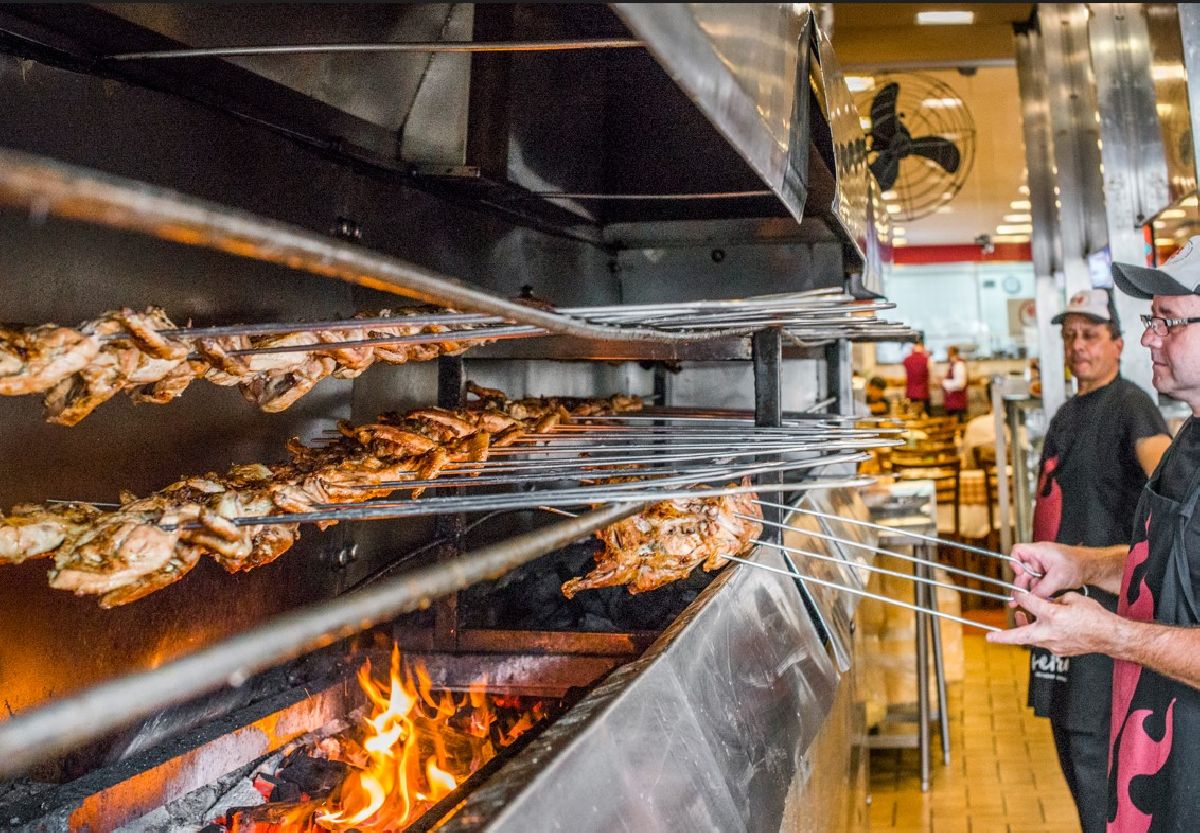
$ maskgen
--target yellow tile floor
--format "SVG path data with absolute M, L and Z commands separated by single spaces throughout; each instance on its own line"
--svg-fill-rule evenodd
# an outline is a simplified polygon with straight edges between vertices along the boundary
M 991 645 L 969 631 L 964 636 L 965 682 L 952 684 L 948 693 L 951 743 L 951 766 L 943 766 L 936 728 L 931 733 L 932 778 L 929 792 L 921 793 L 918 750 L 876 750 L 871 752 L 871 804 L 869 809 L 870 833 L 1069 833 L 1080 830 L 1073 804 L 1058 764 L 1047 720 L 1035 717 L 1025 705 L 1029 655 L 1020 648 Z

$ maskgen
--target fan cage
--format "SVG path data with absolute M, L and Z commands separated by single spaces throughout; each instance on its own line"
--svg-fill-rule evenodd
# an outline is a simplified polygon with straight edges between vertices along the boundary
M 914 138 L 933 135 L 944 137 L 955 143 L 960 151 L 960 165 L 954 174 L 948 173 L 933 161 L 914 154 L 900 160 L 898 177 L 891 190 L 895 192 L 895 197 L 884 201 L 888 206 L 899 206 L 900 212 L 888 212 L 893 223 L 913 221 L 930 215 L 953 200 L 963 188 L 973 166 L 975 153 L 975 124 L 960 95 L 946 83 L 935 77 L 918 73 L 875 75 L 873 87 L 856 96 L 855 100 L 866 134 L 870 135 L 871 103 L 881 89 L 893 82 L 899 85 L 896 109 L 897 115 Z M 956 106 L 926 106 L 927 101 L 947 102 L 951 100 L 958 101 Z M 869 158 L 873 161 L 878 152 L 873 152 Z

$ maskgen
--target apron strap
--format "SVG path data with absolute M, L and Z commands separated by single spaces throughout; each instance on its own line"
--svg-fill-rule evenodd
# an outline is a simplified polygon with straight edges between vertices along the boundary
M 1191 475 L 1186 497 L 1179 506 L 1175 536 L 1172 546 L 1171 561 L 1164 579 L 1163 592 L 1163 614 L 1174 617 L 1174 624 L 1186 625 L 1200 623 L 1200 611 L 1193 586 L 1187 546 L 1187 531 L 1200 500 L 1200 466 Z

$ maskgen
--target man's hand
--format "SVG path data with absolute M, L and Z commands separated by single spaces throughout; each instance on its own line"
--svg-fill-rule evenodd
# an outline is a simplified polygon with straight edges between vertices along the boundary
M 1086 581 L 1084 567 L 1086 563 L 1074 547 L 1048 542 L 1015 544 L 1011 553 L 1014 560 L 1015 585 L 1041 598 L 1048 598 L 1059 592 L 1081 587 Z M 1018 594 L 1012 606 L 1021 603 L 1023 594 Z
M 1089 653 L 1109 653 L 1112 649 L 1111 636 L 1123 619 L 1105 610 L 1096 600 L 1075 593 L 1067 593 L 1053 602 L 1031 594 L 1017 594 L 1017 603 L 1037 619 L 1031 623 L 1026 613 L 1018 612 L 1016 616 L 1018 627 L 1005 631 L 988 633 L 986 637 L 989 642 L 1005 644 L 1032 645 L 1044 648 L 1059 656 L 1068 657 Z

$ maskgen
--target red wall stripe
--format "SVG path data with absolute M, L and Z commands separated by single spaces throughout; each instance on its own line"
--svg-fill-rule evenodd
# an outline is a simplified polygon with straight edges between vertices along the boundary
M 937 245 L 911 245 L 893 248 L 894 263 L 900 265 L 963 262 L 1016 261 L 1032 261 L 1030 243 L 995 243 L 993 252 L 985 255 L 981 247 L 977 244 Z

